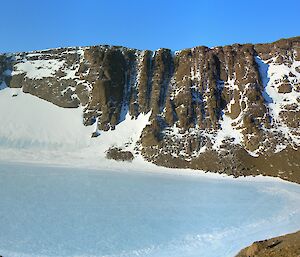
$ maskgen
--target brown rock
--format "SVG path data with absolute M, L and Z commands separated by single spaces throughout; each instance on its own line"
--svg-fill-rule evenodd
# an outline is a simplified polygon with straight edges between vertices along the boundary
M 253 243 L 252 245 L 242 250 L 236 257 L 300 257 L 300 231 L 295 233 L 266 240 Z
M 117 161 L 127 161 L 131 162 L 134 158 L 134 155 L 129 151 L 125 151 L 120 148 L 110 148 L 106 153 L 106 158 L 109 159 L 113 159 Z
M 292 88 L 290 84 L 288 83 L 284 83 L 282 84 L 278 87 L 278 91 L 279 93 L 283 93 L 283 94 L 292 92 Z

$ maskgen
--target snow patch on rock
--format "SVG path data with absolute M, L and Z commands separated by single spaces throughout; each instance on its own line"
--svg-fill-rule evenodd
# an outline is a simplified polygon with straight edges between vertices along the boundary
M 231 140 L 231 143 L 236 144 L 241 144 L 243 139 L 243 135 L 240 130 L 237 129 L 233 126 L 234 120 L 232 119 L 228 116 L 224 114 L 223 113 L 222 119 L 220 123 L 221 128 L 222 129 L 218 130 L 217 134 L 214 139 L 214 142 L 213 149 L 218 150 L 222 144 L 224 140 L 229 139 Z
M 66 61 L 62 61 L 54 59 L 50 60 L 36 60 L 28 61 L 24 60 L 24 62 L 21 62 L 14 65 L 14 69 L 12 73 L 12 75 L 16 75 L 23 74 L 25 73 L 25 77 L 26 77 L 30 79 L 42 79 L 46 77 L 53 77 L 58 70 L 62 68 L 65 62 Z
M 296 135 L 294 129 L 288 126 L 285 122 L 281 117 L 280 114 L 284 111 L 288 110 L 289 106 L 295 105 L 297 107 L 295 111 L 300 111 L 299 101 L 300 97 L 300 91 L 295 88 L 299 83 L 300 74 L 296 68 L 300 66 L 300 61 L 293 61 L 291 65 L 286 64 L 284 63 L 280 64 L 276 63 L 276 58 L 272 58 L 268 60 L 263 60 L 257 56 L 255 60 L 258 65 L 264 88 L 264 97 L 267 104 L 274 128 L 273 131 L 279 133 L 290 142 L 298 146 L 300 145 L 300 136 Z M 287 83 L 291 88 L 290 92 L 281 93 L 279 88 L 283 83 Z M 276 147 L 275 152 L 281 151 L 288 146 L 280 143 Z

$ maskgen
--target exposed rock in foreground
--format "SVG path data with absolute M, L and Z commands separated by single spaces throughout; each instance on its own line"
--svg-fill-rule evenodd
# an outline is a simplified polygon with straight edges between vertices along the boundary
M 278 237 L 262 241 L 255 242 L 250 246 L 242 250 L 236 257 L 300 257 L 300 231 L 298 232 Z
M 270 44 L 236 44 L 229 46 L 209 48 L 201 46 L 174 52 L 168 49 L 159 49 L 155 51 L 141 50 L 112 46 L 100 46 L 54 49 L 32 52 L 0 55 L 0 89 L 5 87 L 20 88 L 25 92 L 65 108 L 74 108 L 83 107 L 83 121 L 86 126 L 96 126 L 94 137 L 98 136 L 97 131 L 115 130 L 128 113 L 134 120 L 141 114 L 151 113 L 149 123 L 144 129 L 136 148 L 147 160 L 162 166 L 199 169 L 239 176 L 265 174 L 300 183 L 300 155 L 298 150 L 300 143 L 300 37 L 287 39 L 283 39 Z M 125 150 L 127 146 L 117 146 Z

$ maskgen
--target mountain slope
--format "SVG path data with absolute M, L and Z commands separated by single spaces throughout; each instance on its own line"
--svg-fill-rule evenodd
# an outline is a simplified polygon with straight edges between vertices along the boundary
M 149 114 L 149 124 L 143 123 L 144 128 L 140 138 L 130 150 L 138 151 L 149 161 L 163 166 L 200 169 L 231 174 L 235 176 L 263 174 L 282 178 L 300 183 L 300 156 L 298 150 L 300 139 L 299 119 L 300 111 L 300 37 L 278 40 L 272 44 L 242 45 L 236 44 L 229 46 L 210 48 L 202 46 L 174 52 L 168 49 L 159 49 L 153 52 L 112 46 L 97 46 L 53 49 L 26 53 L 4 54 L 0 56 L 1 91 L 5 91 L 5 87 L 16 88 L 64 108 L 81 108 L 84 126 L 94 126 L 87 133 L 94 137 L 101 135 L 100 131 L 112 131 L 111 137 L 126 118 L 133 119 Z M 129 145 L 120 141 L 115 146 L 125 150 Z

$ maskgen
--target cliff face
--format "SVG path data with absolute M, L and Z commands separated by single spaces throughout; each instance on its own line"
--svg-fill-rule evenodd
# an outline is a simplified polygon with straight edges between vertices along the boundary
M 134 119 L 141 114 L 151 112 L 149 123 L 144 129 L 137 148 L 146 159 L 157 164 L 172 167 L 187 167 L 237 175 L 263 174 L 279 176 L 285 179 L 300 182 L 300 156 L 297 150 L 300 144 L 300 37 L 276 41 L 270 44 L 247 44 L 210 48 L 202 46 L 174 52 L 168 49 L 160 49 L 155 52 L 109 46 L 98 46 L 78 48 L 64 48 L 26 53 L 6 54 L 0 56 L 0 78 L 2 87 L 22 88 L 24 92 L 29 93 L 61 107 L 72 108 L 84 106 L 83 121 L 86 126 L 97 124 L 99 130 L 115 130 L 128 114 Z

